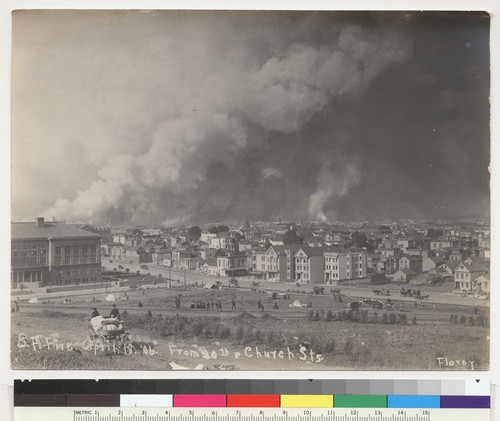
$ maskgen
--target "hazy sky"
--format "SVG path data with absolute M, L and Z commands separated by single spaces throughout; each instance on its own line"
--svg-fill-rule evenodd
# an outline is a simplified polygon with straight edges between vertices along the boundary
M 13 15 L 12 220 L 31 220 L 36 216 L 76 221 L 124 223 L 203 222 L 228 219 L 258 219 L 289 218 L 343 220 L 402 218 L 460 218 L 489 216 L 489 18 L 479 13 L 411 13 L 217 12 L 29 11 Z

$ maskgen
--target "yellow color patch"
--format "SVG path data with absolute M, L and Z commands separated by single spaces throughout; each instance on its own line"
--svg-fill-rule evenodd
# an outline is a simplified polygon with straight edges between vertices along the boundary
M 281 395 L 281 407 L 296 408 L 333 408 L 333 395 Z

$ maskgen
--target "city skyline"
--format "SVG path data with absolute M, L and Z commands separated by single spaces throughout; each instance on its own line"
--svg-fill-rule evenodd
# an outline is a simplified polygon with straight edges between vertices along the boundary
M 148 224 L 215 221 L 234 219 L 269 220 L 284 216 L 294 219 L 328 221 L 398 219 L 489 219 L 489 17 L 481 13 L 391 12 L 228 12 L 22 11 L 13 20 L 12 220 L 32 220 L 36 216 L 72 221 Z

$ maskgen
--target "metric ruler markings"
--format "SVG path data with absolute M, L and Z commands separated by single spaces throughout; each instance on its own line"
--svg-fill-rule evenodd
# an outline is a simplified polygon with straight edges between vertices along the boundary
M 386 408 L 269 408 L 262 409 L 256 408 L 163 408 L 156 407 L 146 408 L 136 408 L 130 407 L 124 408 L 106 407 L 78 409 L 73 407 L 14 407 L 14 421 L 30 421 L 35 418 L 39 421 L 52 421 L 56 419 L 60 421 L 471 421 L 489 421 L 490 408 L 463 409 L 459 408 L 442 408 L 424 409 L 410 408 L 406 409 Z
M 144 409 L 139 413 L 134 413 L 130 415 L 125 415 L 122 410 L 117 410 L 121 413 L 117 415 L 107 414 L 103 415 L 96 409 L 94 414 L 79 414 L 75 410 L 73 414 L 73 421 L 430 421 L 430 412 L 418 414 L 407 414 L 406 410 L 400 410 L 396 413 L 392 413 L 389 415 L 383 415 L 380 409 L 367 414 L 360 414 L 357 409 L 345 409 L 342 414 L 329 409 L 326 413 L 313 415 L 310 409 L 301 408 L 301 412 L 293 414 L 283 411 L 284 413 L 267 415 L 261 410 L 256 414 L 243 415 L 240 410 L 235 409 L 236 414 L 220 414 L 216 411 L 209 409 L 197 408 L 198 411 L 208 411 L 208 413 L 203 413 L 203 416 L 195 414 L 192 409 L 178 407 L 177 410 L 183 409 L 183 412 L 176 414 L 172 414 L 169 410 L 163 411 L 167 414 L 159 414 L 149 415 Z

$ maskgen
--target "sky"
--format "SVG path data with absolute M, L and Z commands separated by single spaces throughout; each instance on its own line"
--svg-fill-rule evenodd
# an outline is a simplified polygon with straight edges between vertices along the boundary
M 272 220 L 277 218 L 327 221 L 405 219 L 463 219 L 488 218 L 490 201 L 488 164 L 490 160 L 489 109 L 489 17 L 481 13 L 294 12 L 178 11 L 20 11 L 13 16 L 12 93 L 12 220 L 32 220 L 37 216 L 71 222 L 126 224 L 160 224 L 221 222 L 229 219 Z

